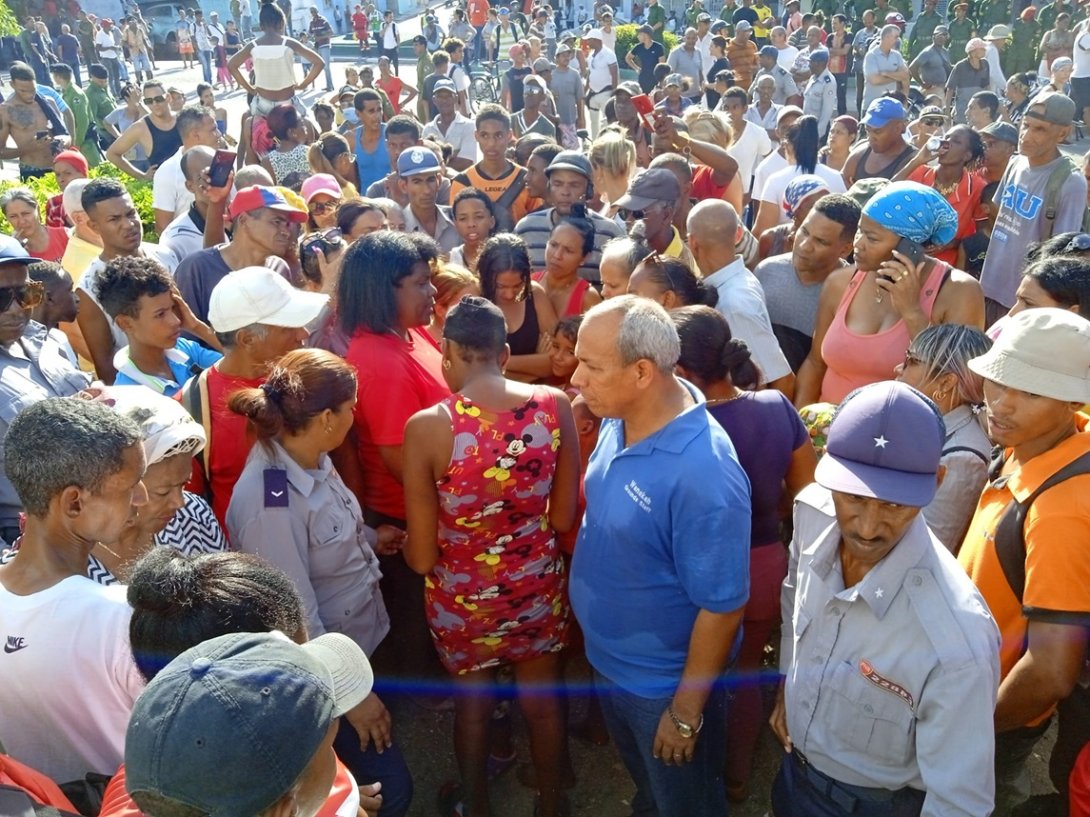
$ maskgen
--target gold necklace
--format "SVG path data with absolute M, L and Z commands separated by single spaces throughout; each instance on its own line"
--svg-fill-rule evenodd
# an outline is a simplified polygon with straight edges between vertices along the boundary
M 724 398 L 718 398 L 706 400 L 706 407 L 712 407 L 731 402 L 739 399 L 748 393 L 739 389 L 736 394 L 730 397 Z

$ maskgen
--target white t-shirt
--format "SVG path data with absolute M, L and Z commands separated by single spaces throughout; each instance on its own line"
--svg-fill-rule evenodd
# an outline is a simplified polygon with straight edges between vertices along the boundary
M 1085 23 L 1079 25 L 1076 35 L 1073 51 L 1073 78 L 1090 78 L 1090 31 Z
M 101 308 L 96 292 L 98 277 L 105 268 L 105 263 L 100 258 L 96 258 L 76 284 L 83 293 Z M 168 248 L 159 245 L 142 242 L 141 249 L 145 255 L 154 259 L 162 265 L 173 275 L 180 260 Z M 113 319 L 102 310 L 109 324 L 114 343 L 114 354 L 129 343 L 126 336 L 117 326 Z
M 785 71 L 791 72 L 800 53 L 799 49 L 788 44 L 784 49 L 778 49 L 777 61 L 777 65 Z
M 159 237 L 160 247 L 170 250 L 179 261 L 198 251 L 204 249 L 204 241 L 203 232 L 197 228 L 191 217 L 189 208 L 185 213 L 175 218 L 164 230 Z
M 603 48 L 614 53 L 616 49 L 616 28 L 613 28 L 608 32 L 603 29 L 601 29 Z
M 95 44 L 98 49 L 100 57 L 105 58 L 116 59 L 118 55 L 117 45 L 112 34 L 102 29 L 100 29 L 95 36 Z
M 185 178 L 180 167 L 181 158 L 185 150 L 184 146 L 160 165 L 154 175 L 153 186 L 153 209 L 170 211 L 174 213 L 175 217 L 185 213 L 194 201 L 194 195 L 185 187 Z
M 470 86 L 470 80 L 463 67 L 457 64 L 452 66 L 447 76 L 453 81 L 457 92 L 462 93 L 467 93 Z
M 122 761 L 126 729 L 133 704 L 145 685 L 132 659 L 128 630 L 131 613 L 124 586 L 105 587 L 81 575 L 65 579 L 49 588 L 29 595 L 14 595 L 0 584 L 0 618 L 6 643 L 0 658 L 0 730 L 9 755 L 61 783 L 81 779 L 88 771 L 112 775 Z
M 759 199 L 776 205 L 779 216 L 779 224 L 787 223 L 789 219 L 783 207 L 784 195 L 787 185 L 795 178 L 804 174 L 795 166 L 789 166 L 769 175 Z M 841 173 L 820 163 L 815 166 L 813 174 L 825 180 L 831 193 L 845 193 L 846 189 Z
M 761 200 L 764 189 L 770 176 L 788 166 L 787 160 L 778 152 L 774 150 L 764 159 L 758 165 L 754 173 L 754 183 L 752 189 L 752 199 L 756 201 Z
M 739 166 L 739 173 L 745 192 L 750 192 L 754 173 L 760 160 L 772 151 L 771 141 L 766 131 L 761 127 L 751 122 L 746 122 L 745 128 L 740 135 L 735 138 L 727 149 L 728 154 L 734 158 Z
M 604 47 L 599 52 L 591 56 L 589 60 L 589 66 L 588 83 L 590 91 L 594 93 L 611 88 L 613 83 L 610 66 L 617 65 L 617 59 L 614 52 Z

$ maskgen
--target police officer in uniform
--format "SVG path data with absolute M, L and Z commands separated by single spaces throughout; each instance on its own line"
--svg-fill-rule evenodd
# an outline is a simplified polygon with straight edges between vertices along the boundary
M 756 89 L 758 81 L 762 76 L 771 76 L 775 82 L 775 91 L 772 98 L 773 103 L 777 105 L 786 104 L 789 99 L 800 97 L 800 91 L 796 82 L 790 72 L 781 67 L 777 63 L 779 52 L 775 46 L 767 45 L 760 48 L 758 60 L 760 68 L 755 75 L 749 90 L 750 98 L 756 98 Z
M 771 794 L 775 817 L 916 817 L 985 817 L 992 812 L 995 786 L 993 720 L 999 677 L 999 633 L 989 610 L 964 571 L 927 526 L 920 509 L 931 501 L 946 469 L 939 465 L 946 431 L 937 407 L 917 391 L 900 382 L 882 382 L 857 389 L 842 403 L 829 428 L 826 451 L 812 483 L 796 497 L 789 570 L 782 589 L 783 627 L 780 658 L 785 677 L 770 724 L 786 751 Z
M 829 59 L 829 51 L 822 47 L 813 50 L 809 55 L 810 77 L 803 92 L 803 114 L 814 115 L 818 120 L 818 133 L 822 141 L 826 138 L 832 119 L 836 114 L 837 106 L 835 78 L 828 69 Z

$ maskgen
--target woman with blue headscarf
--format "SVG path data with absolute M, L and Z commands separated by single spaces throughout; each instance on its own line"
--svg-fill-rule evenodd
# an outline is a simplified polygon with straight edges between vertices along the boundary
M 927 254 L 928 249 L 948 244 L 957 232 L 958 216 L 938 190 L 905 180 L 889 184 L 873 196 L 864 207 L 854 243 L 855 266 L 832 272 L 823 285 L 811 351 L 799 371 L 795 404 L 801 406 L 820 401 L 838 403 L 849 393 L 860 386 L 893 378 L 894 368 L 902 362 L 911 340 L 929 325 L 952 323 L 984 328 L 984 305 L 982 289 L 974 278 Z

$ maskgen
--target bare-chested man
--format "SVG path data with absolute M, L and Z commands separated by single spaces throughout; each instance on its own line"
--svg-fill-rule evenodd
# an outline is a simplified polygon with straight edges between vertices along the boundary
M 107 159 L 133 178 L 151 181 L 158 166 L 175 154 L 183 143 L 176 127 L 176 115 L 172 109 L 164 86 L 154 81 L 147 81 L 143 87 L 143 103 L 150 113 L 130 125 L 107 150 Z M 124 155 L 137 145 L 141 146 L 148 157 L 149 169 L 141 173 Z
M 11 85 L 14 93 L 0 105 L 0 159 L 15 159 L 19 161 L 20 177 L 22 181 L 43 176 L 52 172 L 53 159 L 56 147 L 62 137 L 66 138 L 62 117 L 59 110 L 53 101 L 38 94 L 34 71 L 24 62 L 14 62 L 10 69 Z M 15 144 L 15 148 L 8 147 L 9 135 Z M 52 116 L 46 114 L 47 109 Z

